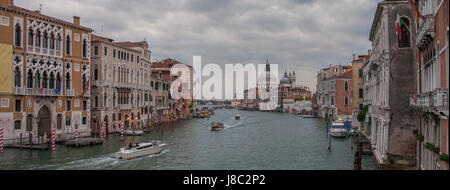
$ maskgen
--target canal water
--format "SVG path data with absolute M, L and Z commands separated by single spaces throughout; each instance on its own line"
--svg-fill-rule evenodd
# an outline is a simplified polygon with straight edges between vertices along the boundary
M 322 119 L 308 119 L 289 114 L 220 109 L 215 111 L 215 115 L 208 119 L 194 119 L 178 122 L 173 130 L 166 128 L 162 131 L 159 127 L 151 132 L 139 137 L 142 143 L 148 140 L 159 140 L 169 145 L 161 154 L 125 161 L 112 158 L 113 153 L 119 150 L 123 144 L 120 140 L 120 134 L 112 134 L 107 137 L 106 143 L 82 148 L 67 147 L 63 145 L 56 145 L 56 152 L 29 150 L 7 149 L 0 156 L 0 169 L 17 169 L 32 170 L 36 169 L 53 170 L 140 170 L 245 170 L 353 170 L 354 146 L 352 151 L 349 138 L 340 139 L 332 138 L 332 147 L 330 152 L 328 148 L 328 142 L 325 123 Z M 367 170 L 377 169 L 376 162 L 373 156 L 364 155 L 362 161 L 362 169 Z M 226 128 L 221 131 L 209 131 L 211 121 L 222 121 Z M 235 113 L 241 115 L 241 120 L 234 120 Z

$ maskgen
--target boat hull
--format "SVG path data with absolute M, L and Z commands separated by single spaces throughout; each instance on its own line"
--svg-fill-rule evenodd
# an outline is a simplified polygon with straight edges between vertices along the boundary
M 115 153 L 114 157 L 118 158 L 119 159 L 128 160 L 141 157 L 150 155 L 154 154 L 158 154 L 162 152 L 162 151 L 166 145 L 165 144 L 161 144 L 161 145 L 156 146 L 139 150 L 130 151 L 122 150 L 116 153 Z
M 330 131 L 330 135 L 334 137 L 347 137 L 348 134 L 347 131 Z

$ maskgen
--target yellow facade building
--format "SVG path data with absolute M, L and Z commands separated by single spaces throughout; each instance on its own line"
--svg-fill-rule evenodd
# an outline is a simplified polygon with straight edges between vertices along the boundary
M 37 11 L 33 11 L 15 6 L 13 0 L 0 0 L 0 116 L 0 128 L 4 128 L 5 144 L 28 143 L 45 143 L 49 141 L 51 129 L 56 129 L 56 140 L 60 141 L 73 138 L 75 129 L 79 130 L 80 136 L 90 136 L 90 96 L 89 88 L 90 62 L 90 37 L 91 29 L 80 25 L 80 18 L 75 16 L 72 23 L 61 20 L 44 15 Z

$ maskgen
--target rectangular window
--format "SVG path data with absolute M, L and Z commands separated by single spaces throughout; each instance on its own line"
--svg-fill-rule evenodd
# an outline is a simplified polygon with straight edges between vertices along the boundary
M 21 120 L 16 120 L 14 123 L 14 129 L 16 130 L 20 130 L 21 128 Z
M 87 111 L 87 102 L 85 99 L 83 102 L 83 111 Z
M 70 117 L 66 117 L 66 126 L 71 126 L 71 118 Z
M 116 50 L 114 48 L 113 53 L 113 58 L 117 57 L 116 56 Z
M 112 114 L 112 121 L 116 121 L 115 114 Z
M 348 98 L 349 97 L 345 96 L 345 105 L 347 106 L 349 102 L 348 103 Z
M 348 91 L 348 81 L 345 81 L 345 91 Z
M 359 77 L 362 78 L 363 78 L 363 69 L 359 69 Z
M 98 56 L 98 46 L 95 46 L 94 49 L 94 55 L 97 56 Z
M 122 118 L 122 114 L 120 113 L 118 113 L 118 120 L 120 121 Z
M 359 98 L 363 98 L 363 89 L 361 87 L 359 90 Z
M 131 54 L 131 62 L 133 62 L 134 61 L 133 56 L 133 54 Z
M 71 111 L 71 100 L 67 100 L 66 103 L 66 111 Z
M 87 117 L 83 117 L 82 120 L 82 125 L 86 125 L 87 123 Z
M 359 110 L 363 110 L 363 104 L 359 104 Z
M 57 117 L 57 129 L 61 129 L 62 127 L 62 114 L 58 114 Z
M 15 102 L 15 112 L 22 112 L 21 108 L 22 108 L 21 100 L 20 99 L 16 99 Z
M 107 56 L 107 47 L 104 47 L 104 55 Z

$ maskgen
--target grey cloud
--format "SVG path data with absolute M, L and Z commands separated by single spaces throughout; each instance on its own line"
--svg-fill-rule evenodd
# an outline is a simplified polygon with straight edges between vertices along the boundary
M 315 75 L 319 69 L 330 64 L 344 64 L 350 62 L 352 53 L 365 53 L 370 46 L 368 37 L 377 2 L 372 0 L 287 0 L 283 1 L 271 0 L 264 1 L 254 0 L 220 0 L 216 1 L 204 0 L 168 0 L 164 1 L 156 0 L 75 0 L 43 0 L 43 13 L 52 16 L 71 22 L 73 15 L 81 16 L 82 25 L 93 28 L 97 34 L 116 39 L 118 41 L 149 40 L 153 57 L 161 59 L 172 57 L 191 65 L 193 55 L 201 55 L 204 64 L 213 62 L 218 64 L 235 63 L 264 63 L 267 58 L 274 64 L 279 64 L 279 71 L 293 70 L 303 73 L 298 79 L 299 83 L 307 85 L 315 91 Z M 34 10 L 39 8 L 39 1 L 14 0 L 17 5 Z

